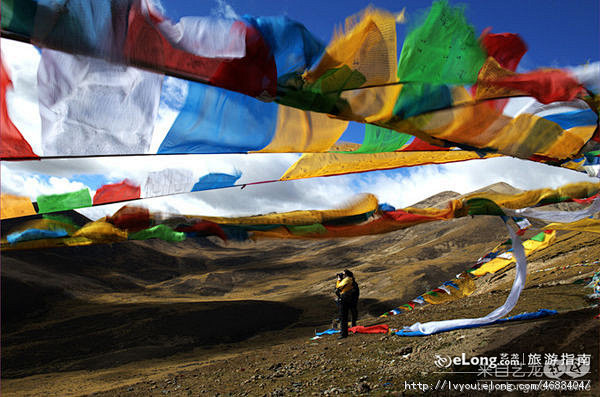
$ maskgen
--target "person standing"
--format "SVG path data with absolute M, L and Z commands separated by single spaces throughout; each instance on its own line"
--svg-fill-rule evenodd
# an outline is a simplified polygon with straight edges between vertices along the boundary
M 338 302 L 341 332 L 341 334 L 338 339 L 346 338 L 348 335 L 348 317 L 349 311 L 352 315 L 352 325 L 355 326 L 357 318 L 357 305 L 359 292 L 358 290 L 358 286 L 351 271 L 345 268 L 344 272 L 339 274 L 336 284 L 336 294 L 339 298 Z
M 352 281 L 352 288 L 350 298 L 350 304 L 349 309 L 351 316 L 351 324 L 353 328 L 356 324 L 358 317 L 358 309 L 357 309 L 360 291 L 357 283 L 352 272 L 349 270 L 345 270 L 344 272 L 347 278 L 350 278 Z

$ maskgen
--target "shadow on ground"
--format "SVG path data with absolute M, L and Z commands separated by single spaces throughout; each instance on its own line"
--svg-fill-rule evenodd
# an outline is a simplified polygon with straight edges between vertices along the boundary
M 221 301 L 194 303 L 183 303 L 169 302 L 154 304 L 97 304 L 71 299 L 58 299 L 54 291 L 32 293 L 32 298 L 24 300 L 19 309 L 13 302 L 2 332 L 2 378 L 13 378 L 57 371 L 107 368 L 133 361 L 164 357 L 201 346 L 241 341 L 263 331 L 281 329 L 296 322 L 303 311 L 286 303 L 269 301 Z M 27 311 L 36 306 L 36 312 Z

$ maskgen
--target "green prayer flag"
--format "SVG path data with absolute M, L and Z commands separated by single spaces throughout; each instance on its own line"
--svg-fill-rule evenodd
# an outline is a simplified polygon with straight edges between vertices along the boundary
M 309 86 L 309 90 L 315 92 L 325 94 L 323 95 L 334 94 L 339 95 L 345 89 L 357 88 L 366 82 L 365 76 L 357 70 L 350 69 L 346 64 L 341 67 L 328 70 L 311 85 Z
M 5 29 L 9 27 L 14 15 L 14 0 L 1 0 L 0 6 L 1 24 L 1 28 Z
M 278 78 L 278 95 L 276 102 L 280 104 L 306 110 L 332 114 L 340 114 L 349 106 L 346 100 L 341 98 L 341 93 L 345 90 L 361 87 L 366 81 L 365 76 L 357 70 L 350 69 L 346 64 L 341 67 L 328 70 L 313 83 L 307 83 L 300 76 L 292 74 Z
M 381 127 L 369 124 L 365 124 L 365 135 L 362 145 L 353 153 L 369 153 L 392 152 L 401 148 L 409 142 L 412 136 L 408 134 L 401 133 Z
M 29 37 L 31 36 L 33 29 L 34 21 L 37 8 L 37 3 L 31 0 L 1 0 L 1 25 L 2 29 Z M 15 7 L 15 1 L 17 4 Z
M 468 215 L 496 215 L 501 216 L 505 215 L 501 208 L 493 201 L 488 199 L 482 198 L 474 198 L 466 201 L 466 206 L 468 210 Z
M 42 216 L 44 220 L 45 219 L 51 220 L 78 227 L 72 219 L 66 216 L 58 214 L 45 214 Z
M 543 232 L 540 233 L 532 237 L 531 240 L 535 241 L 542 242 L 545 240 L 545 233 Z
M 598 151 L 593 151 L 585 153 L 584 156 L 589 162 L 593 162 L 595 158 L 596 157 L 600 156 L 600 150 L 596 150 Z
M 556 193 L 551 196 L 543 199 L 537 204 L 540 206 L 559 203 L 567 201 L 571 199 L 571 197 L 565 196 L 558 196 Z
M 172 229 L 164 224 L 161 224 L 129 235 L 129 240 L 145 240 L 155 238 L 170 242 L 180 242 L 186 239 L 185 233 L 181 232 L 177 232 Z
M 287 225 L 286 228 L 293 234 L 302 236 L 312 234 L 323 234 L 327 233 L 327 229 L 320 223 L 315 224 L 298 226 L 291 225 Z
M 405 39 L 400 57 L 398 69 L 398 76 L 401 81 L 419 82 L 443 84 L 472 84 L 476 82 L 477 76 L 486 58 L 486 54 L 477 41 L 473 27 L 468 24 L 464 15 L 464 10 L 460 7 L 452 7 L 444 0 L 433 3 L 433 4 L 424 22 L 409 33 Z
M 44 213 L 67 210 L 92 206 L 92 201 L 88 188 L 83 189 L 75 192 L 51 195 L 42 195 L 37 197 L 37 204 L 39 209 L 38 213 Z
M 452 97 L 450 89 L 447 85 L 433 85 L 425 83 L 409 83 L 403 85 L 394 107 L 393 115 L 401 119 L 405 119 L 436 110 L 448 108 L 452 105 Z

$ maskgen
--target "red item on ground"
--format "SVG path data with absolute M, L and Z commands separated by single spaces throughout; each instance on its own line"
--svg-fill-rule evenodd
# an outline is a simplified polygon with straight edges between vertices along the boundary
M 349 331 L 353 333 L 372 334 L 387 334 L 389 331 L 389 326 L 386 324 L 378 324 L 380 325 L 366 326 L 355 326 L 348 329 Z

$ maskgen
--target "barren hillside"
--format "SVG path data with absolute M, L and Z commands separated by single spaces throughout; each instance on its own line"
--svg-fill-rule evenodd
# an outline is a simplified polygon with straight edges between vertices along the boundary
M 512 352 L 547 351 L 592 352 L 595 378 L 598 374 L 598 323 L 581 284 L 572 284 L 598 271 L 597 267 L 575 267 L 561 271 L 533 273 L 514 313 L 542 308 L 560 310 L 560 315 L 536 321 L 453 332 L 424 338 L 410 338 L 355 335 L 340 345 L 334 338 L 309 341 L 315 330 L 327 329 L 335 313 L 332 290 L 335 274 L 346 267 L 353 270 L 361 286 L 361 325 L 384 322 L 377 316 L 433 288 L 467 268 L 506 237 L 506 230 L 499 218 L 483 216 L 426 224 L 384 235 L 324 241 L 274 240 L 229 244 L 207 239 L 187 240 L 178 244 L 159 241 L 137 241 L 91 246 L 2 253 L 2 392 L 8 395 L 81 395 L 98 392 L 114 395 L 191 395 L 225 393 L 254 395 L 309 394 L 340 389 L 342 394 L 403 392 L 402 380 L 451 379 L 460 373 L 432 374 L 434 353 L 488 354 L 508 349 Z M 458 302 L 428 307 L 384 320 L 395 328 L 421 321 L 483 315 L 502 304 L 510 288 L 514 271 L 509 269 L 480 279 L 475 294 Z M 530 257 L 530 270 L 600 259 L 600 242 L 596 235 L 567 232 L 560 234 L 556 243 Z M 458 194 L 447 191 L 416 204 L 420 206 L 441 205 Z M 494 186 L 500 192 L 514 192 L 512 186 Z M 350 377 L 340 376 L 339 368 L 345 368 Z

